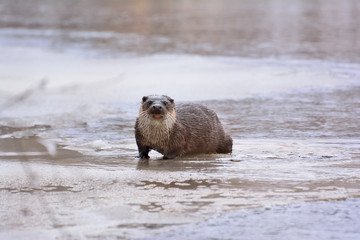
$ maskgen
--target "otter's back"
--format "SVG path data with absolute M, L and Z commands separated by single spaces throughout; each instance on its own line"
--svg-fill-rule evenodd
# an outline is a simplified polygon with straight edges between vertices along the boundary
M 189 138 L 187 141 L 189 143 L 187 146 L 187 153 L 209 152 L 216 153 L 220 142 L 224 140 L 224 132 L 221 124 L 215 112 L 204 106 L 199 104 L 176 104 L 176 114 L 177 120 L 184 128 Z

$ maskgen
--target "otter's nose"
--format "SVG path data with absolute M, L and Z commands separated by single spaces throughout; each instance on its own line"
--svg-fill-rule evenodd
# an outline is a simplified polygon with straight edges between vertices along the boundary
M 163 107 L 159 105 L 154 105 L 153 107 L 152 105 L 152 110 L 162 111 L 163 109 Z

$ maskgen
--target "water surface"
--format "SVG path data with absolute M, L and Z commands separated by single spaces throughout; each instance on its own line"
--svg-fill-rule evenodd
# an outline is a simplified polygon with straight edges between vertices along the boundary
M 0 239 L 7 239 L 105 239 L 176 239 L 180 237 L 202 239 L 237 239 L 240 235 L 245 239 L 355 239 L 359 237 L 360 218 L 357 211 L 360 194 L 360 106 L 358 18 L 359 1 L 275 1 L 152 1 L 47 1 L 2 1 L 0 6 L 0 194 Z M 138 160 L 134 132 L 134 125 L 142 96 L 155 93 L 167 94 L 175 99 L 175 103 L 191 101 L 204 104 L 216 111 L 225 129 L 234 139 L 233 153 L 189 156 L 173 160 L 162 160 L 160 153 L 150 152 L 151 160 Z

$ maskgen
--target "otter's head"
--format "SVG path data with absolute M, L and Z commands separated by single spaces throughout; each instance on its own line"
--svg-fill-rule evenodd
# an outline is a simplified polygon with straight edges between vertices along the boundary
M 144 96 L 142 99 L 142 105 L 140 109 L 140 113 L 145 113 L 151 118 L 155 120 L 162 120 L 166 119 L 170 116 L 174 116 L 175 112 L 175 104 L 173 99 L 165 95 L 150 95 L 148 96 Z

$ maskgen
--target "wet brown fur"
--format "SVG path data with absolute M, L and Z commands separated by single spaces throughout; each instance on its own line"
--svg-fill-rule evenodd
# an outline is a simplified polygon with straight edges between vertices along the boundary
M 149 151 L 153 149 L 163 154 L 165 159 L 189 154 L 210 153 L 232 153 L 232 140 L 230 136 L 225 133 L 221 124 L 215 112 L 202 105 L 192 103 L 175 105 L 174 100 L 166 96 L 151 95 L 144 97 L 135 126 L 135 135 L 140 158 L 148 158 Z M 156 120 L 152 115 L 152 109 L 154 105 L 162 109 L 161 113 L 162 117 Z

